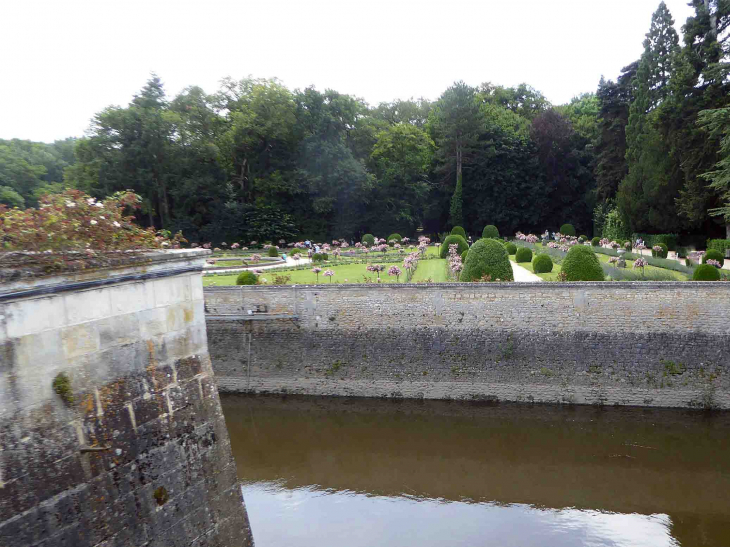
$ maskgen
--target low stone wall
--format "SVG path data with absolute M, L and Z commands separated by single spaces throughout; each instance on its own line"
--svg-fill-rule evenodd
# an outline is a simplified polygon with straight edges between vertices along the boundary
M 730 408 L 730 283 L 610 283 L 348 285 L 344 286 L 212 287 L 204 289 L 209 347 L 220 391 L 291 393 L 318 395 L 494 400 L 533 402 L 708 408 Z
M 201 273 L 206 252 L 157 253 L 130 266 L 40 278 L 9 274 L 14 281 L 0 285 L 0 546 L 134 547 L 212 546 L 227 547 L 253 544 L 207 348 Z

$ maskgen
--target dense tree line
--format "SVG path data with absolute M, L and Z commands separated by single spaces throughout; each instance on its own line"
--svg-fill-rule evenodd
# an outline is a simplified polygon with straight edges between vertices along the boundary
M 474 88 L 457 81 L 434 102 L 410 99 L 370 106 L 363 100 L 331 90 L 290 90 L 277 80 L 225 79 L 214 95 L 192 86 L 173 98 L 167 97 L 160 79 L 154 75 L 127 107 L 109 107 L 96 115 L 85 138 L 48 144 L 0 140 L 0 203 L 33 206 L 40 194 L 70 185 L 98 197 L 131 188 L 143 197 L 142 224 L 184 233 L 190 241 L 233 241 L 251 239 L 359 237 L 363 232 L 412 234 L 419 227 L 432 234 L 460 224 L 476 235 L 487 224 L 496 224 L 502 233 L 556 229 L 565 222 L 573 223 L 580 233 L 600 232 L 608 222 L 624 231 L 719 233 L 730 218 L 730 108 L 728 72 L 730 0 L 693 0 L 695 15 L 686 20 L 682 45 L 664 2 L 654 14 L 641 58 L 627 65 L 615 81 L 601 79 L 596 93 L 579 96 L 566 105 L 552 106 L 540 92 L 525 84 L 511 88 L 486 83 Z

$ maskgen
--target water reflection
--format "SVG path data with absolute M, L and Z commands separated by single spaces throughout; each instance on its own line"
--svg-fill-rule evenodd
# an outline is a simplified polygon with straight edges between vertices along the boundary
M 437 402 L 403 402 L 326 399 L 224 397 L 223 405 L 257 546 L 300 545 L 359 545 L 580 546 L 673 546 L 730 545 L 730 472 L 726 463 L 730 452 L 730 414 L 707 414 L 657 410 L 531 407 L 513 405 L 485 406 Z

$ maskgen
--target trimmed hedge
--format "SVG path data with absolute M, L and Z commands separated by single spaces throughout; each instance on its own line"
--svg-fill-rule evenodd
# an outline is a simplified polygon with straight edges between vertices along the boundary
M 668 246 L 664 243 L 655 243 L 652 247 L 652 257 L 663 258 L 667 258 L 668 250 Z M 662 248 L 662 252 L 658 252 L 653 249 L 653 246 L 658 246 Z
M 294 248 L 295 249 L 292 249 L 291 253 L 292 257 L 294 255 L 302 254 L 303 253 L 302 249 L 298 248 Z
M 464 262 L 465 262 L 469 251 L 467 250 L 465 250 L 461 255 L 462 264 Z
M 583 243 L 590 240 L 589 239 L 588 236 L 584 235 L 580 235 L 579 238 L 579 242 Z
M 456 226 L 451 230 L 450 235 L 459 235 L 466 239 L 466 234 L 465 230 L 461 227 L 460 226 Z
M 371 234 L 366 234 L 362 236 L 361 242 L 366 245 L 369 246 L 375 245 L 374 244 L 375 237 Z
M 716 250 L 720 252 L 725 256 L 728 249 L 730 249 L 730 239 L 712 239 L 707 241 L 707 249 L 708 251 L 712 249 Z
M 599 261 L 593 250 L 586 246 L 576 246 L 571 247 L 562 263 L 562 272 L 565 272 L 566 281 L 603 281 L 605 277 Z
M 574 236 L 576 235 L 576 231 L 573 225 L 571 224 L 566 224 L 568 223 L 564 224 L 560 227 L 559 233 L 563 235 Z
M 386 240 L 389 246 L 393 246 L 395 242 L 396 243 L 401 243 L 403 237 L 399 234 L 395 233 L 389 236 Z M 392 240 L 395 240 L 394 243 L 391 243 Z
M 512 268 L 505 247 L 498 242 L 492 239 L 480 239 L 472 245 L 465 262 L 460 277 L 460 281 L 465 282 L 478 281 L 487 275 L 491 277 L 492 281 L 514 281 Z
M 279 255 L 278 249 L 274 246 L 270 246 L 267 252 L 267 253 L 269 257 L 278 257 Z
M 720 270 L 714 266 L 706 264 L 701 265 L 697 266 L 692 277 L 692 281 L 719 281 L 721 278 Z
M 508 241 L 505 245 L 505 247 L 509 255 L 512 255 L 516 254 L 517 250 L 517 246 L 513 243 Z
M 498 229 L 493 225 L 488 225 L 484 227 L 482 235 L 483 238 L 492 238 L 496 239 L 500 237 L 500 235 Z
M 315 262 L 320 262 L 328 260 L 328 254 L 326 253 L 314 253 L 312 257 L 312 261 Z
M 709 249 L 702 257 L 702 264 L 706 264 L 707 260 L 711 259 L 719 261 L 721 268 L 724 264 L 725 260 L 724 254 L 719 251 L 715 249 Z
M 599 247 L 600 245 L 600 238 L 598 237 L 594 237 L 591 241 L 591 245 L 595 247 Z
M 646 247 L 649 248 L 661 243 L 665 244 L 669 250 L 675 251 L 678 244 L 679 234 L 654 234 L 636 233 L 632 235 L 633 242 L 640 238 L 643 240 Z
M 440 248 L 440 258 L 446 258 L 449 253 L 449 245 L 454 244 L 459 244 L 458 251 L 460 256 L 464 251 L 469 249 L 468 244 L 463 236 L 459 235 L 448 235 L 444 240 Z
M 533 270 L 535 274 L 542 273 L 548 273 L 552 272 L 553 268 L 553 263 L 549 255 L 545 254 L 540 254 L 535 256 L 532 262 Z
M 253 273 L 249 271 L 242 271 L 236 279 L 236 285 L 257 285 L 257 276 Z
M 519 263 L 532 262 L 532 253 L 531 249 L 525 247 L 521 247 L 516 251 L 515 258 L 515 262 Z

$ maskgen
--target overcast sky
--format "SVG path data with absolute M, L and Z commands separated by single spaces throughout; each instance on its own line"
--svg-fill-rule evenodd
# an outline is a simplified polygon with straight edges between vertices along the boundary
M 45 141 L 83 135 L 93 114 L 111 104 L 126 105 L 154 70 L 162 79 L 170 97 L 190 85 L 198 85 L 213 93 L 222 77 L 277 77 L 291 89 L 314 85 L 319 89 L 331 88 L 364 98 L 370 104 L 413 96 L 434 99 L 454 81 L 461 79 L 474 86 L 487 81 L 507 86 L 525 82 L 542 91 L 556 105 L 580 93 L 594 91 L 602 74 L 614 80 L 620 69 L 640 56 L 644 37 L 659 0 L 291 0 L 141 0 L 0 0 L 0 138 L 18 138 Z M 678 32 L 691 11 L 684 0 L 665 0 L 675 20 Z

